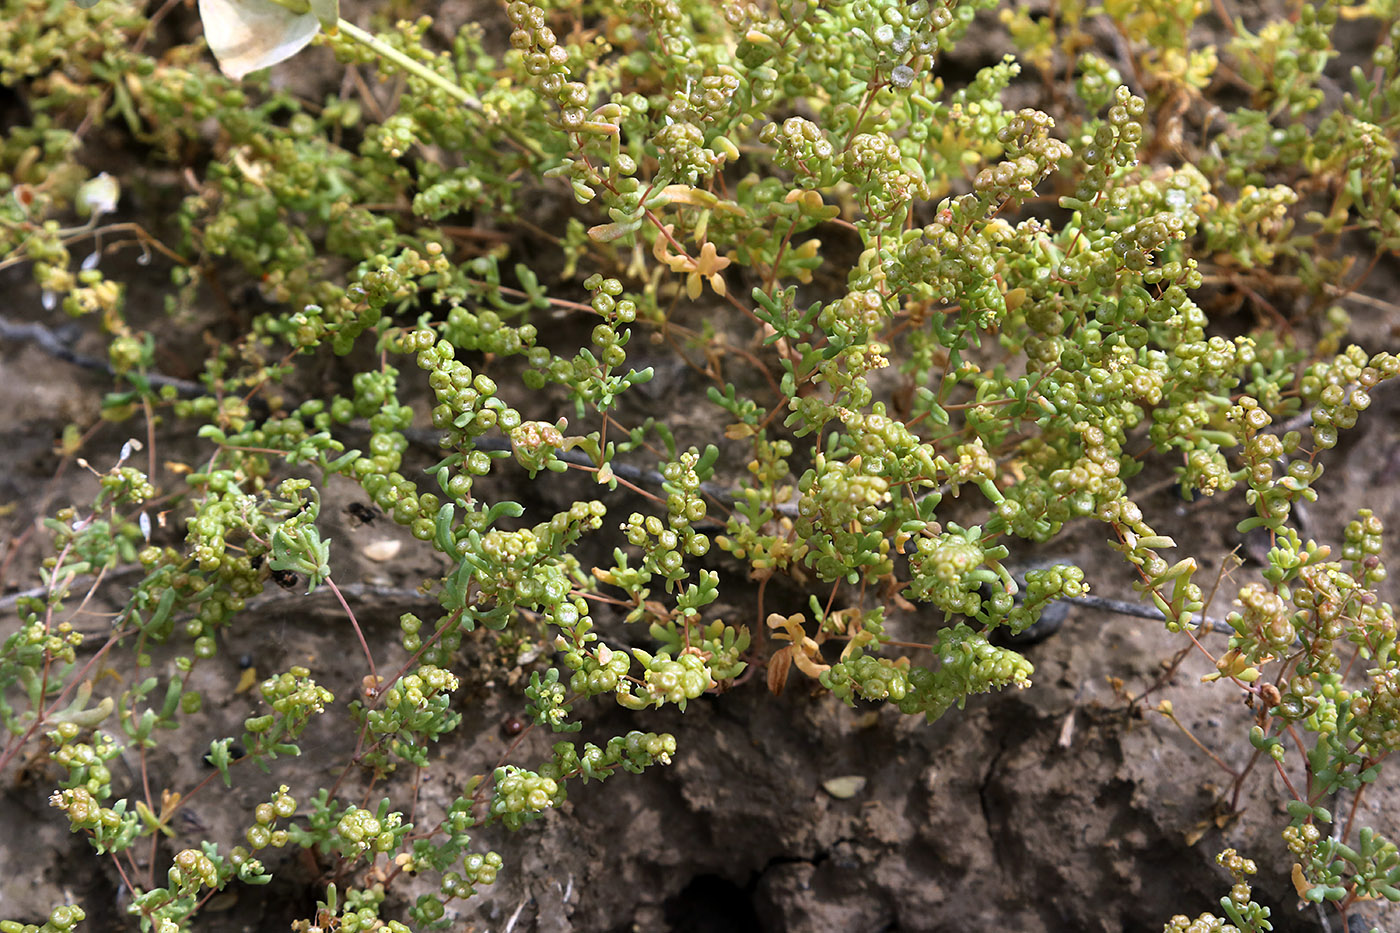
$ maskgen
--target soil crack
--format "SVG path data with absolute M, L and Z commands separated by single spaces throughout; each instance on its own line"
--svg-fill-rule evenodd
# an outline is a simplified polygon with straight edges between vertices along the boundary
M 1000 873 L 1005 874 L 1005 868 L 1002 857 L 1002 848 L 998 840 L 999 832 L 997 828 L 1003 821 L 995 815 L 991 797 L 991 787 L 1000 763 L 1007 750 L 1007 740 L 1003 737 L 998 740 L 996 751 L 991 757 L 983 771 L 978 787 L 979 806 L 989 844 L 992 858 Z

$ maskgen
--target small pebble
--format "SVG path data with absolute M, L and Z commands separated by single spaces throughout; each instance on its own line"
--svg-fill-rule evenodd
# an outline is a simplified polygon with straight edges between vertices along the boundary
M 838 799 L 849 799 L 860 793 L 864 788 L 867 782 L 867 778 L 859 775 L 849 775 L 830 779 L 823 782 L 822 787 L 831 797 Z
M 382 563 L 393 559 L 400 551 L 402 547 L 402 542 L 396 539 L 381 539 L 367 544 L 361 549 L 361 553 L 370 560 Z

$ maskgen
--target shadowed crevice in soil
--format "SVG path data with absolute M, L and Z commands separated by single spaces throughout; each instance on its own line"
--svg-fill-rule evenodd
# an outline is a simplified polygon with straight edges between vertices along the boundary
M 672 933 L 762 933 L 762 927 L 752 903 L 753 882 L 743 887 L 715 874 L 701 874 L 692 879 L 681 892 L 665 903 L 665 918 Z
M 980 782 L 977 795 L 984 827 L 998 872 L 1004 878 L 1007 867 L 1000 842 L 1004 832 L 1003 821 L 999 815 L 993 796 L 998 765 L 1006 751 L 1006 741 L 1004 735 L 998 743 L 996 750 L 989 760 Z

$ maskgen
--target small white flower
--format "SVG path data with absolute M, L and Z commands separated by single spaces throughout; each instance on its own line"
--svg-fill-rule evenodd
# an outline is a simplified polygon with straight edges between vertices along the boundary
M 76 208 L 82 214 L 96 217 L 115 211 L 120 195 L 120 186 L 116 179 L 105 171 L 81 184 L 76 197 Z
M 236 81 L 251 72 L 274 65 L 292 56 L 310 43 L 321 26 L 316 14 L 310 10 L 298 13 L 271 0 L 199 0 L 199 9 L 207 41 L 223 72 Z

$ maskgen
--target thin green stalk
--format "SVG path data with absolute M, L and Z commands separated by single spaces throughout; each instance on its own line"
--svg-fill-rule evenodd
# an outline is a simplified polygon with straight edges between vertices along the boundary
M 480 101 L 459 85 L 409 57 L 368 32 L 341 18 L 337 20 L 337 29 L 342 30 L 349 38 L 364 45 L 386 60 L 417 76 L 448 93 L 471 110 L 481 113 L 483 109 Z M 540 158 L 544 154 L 535 141 L 523 135 L 515 126 L 501 124 L 500 129 L 526 151 Z
M 432 84 L 446 92 L 471 109 L 478 111 L 482 109 L 480 101 L 460 86 L 418 62 L 366 31 L 340 17 L 337 21 L 337 28 L 356 41 L 364 45 L 383 58 L 394 63 L 404 70 Z

